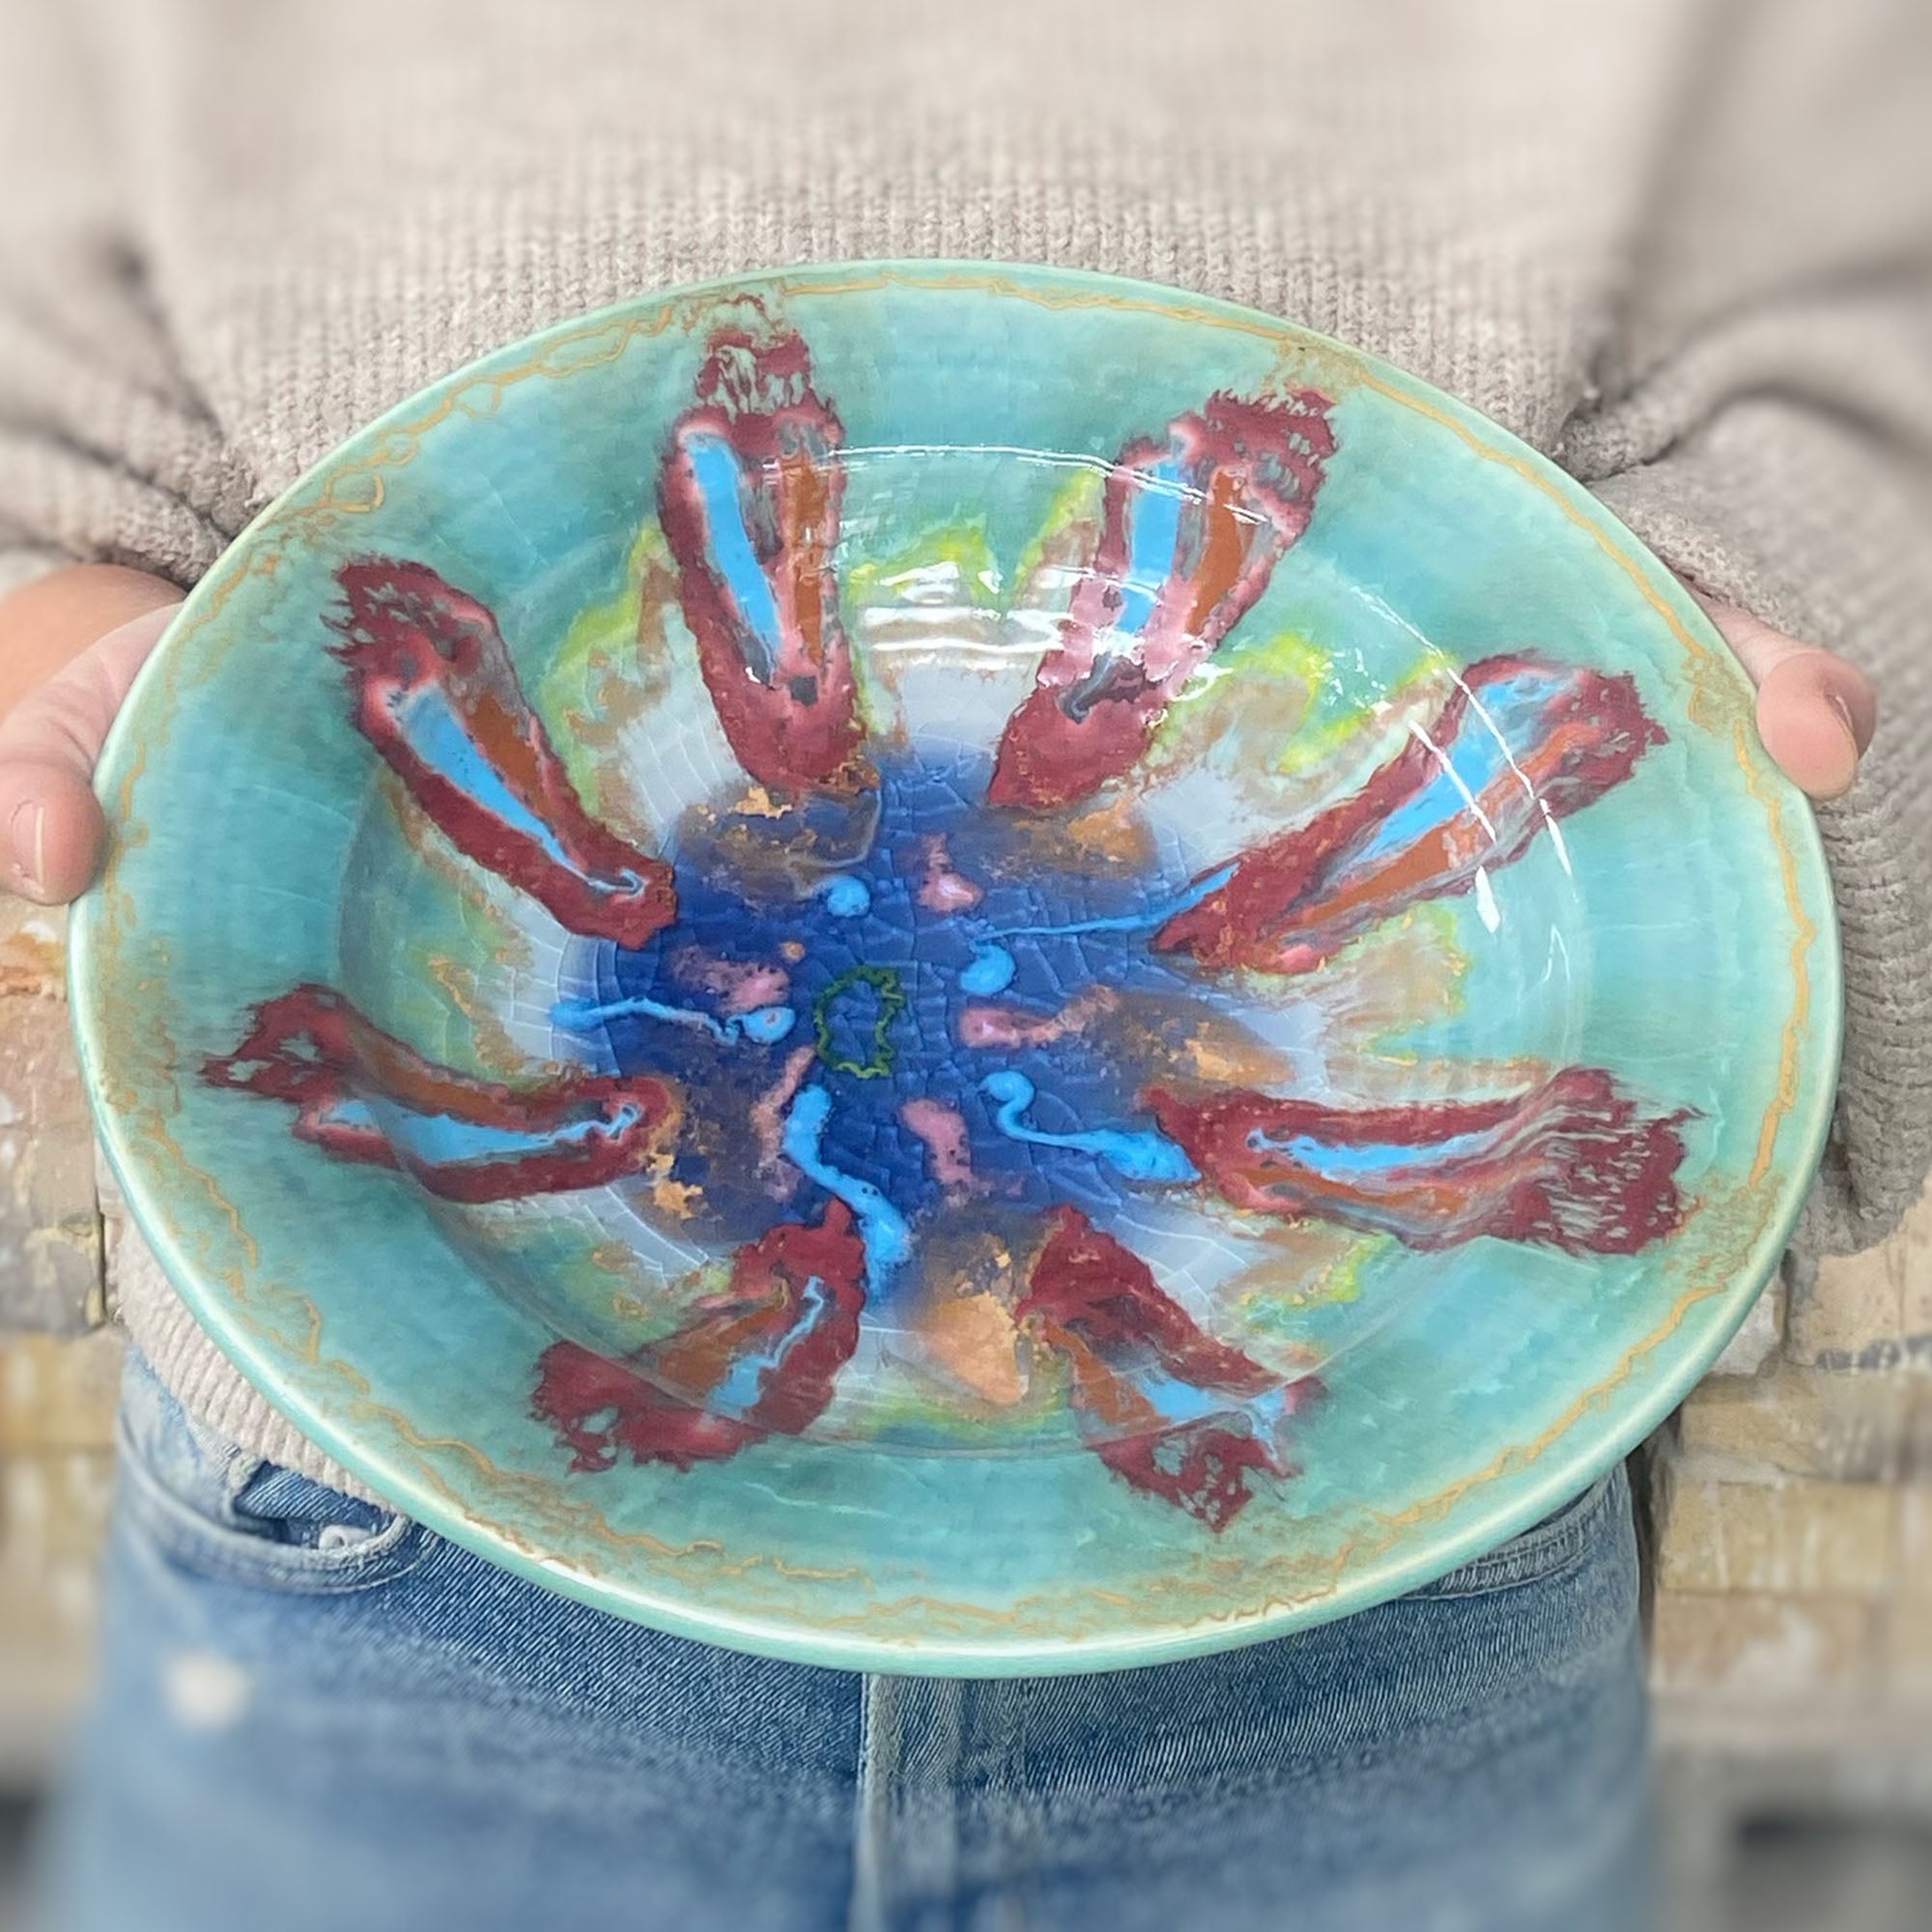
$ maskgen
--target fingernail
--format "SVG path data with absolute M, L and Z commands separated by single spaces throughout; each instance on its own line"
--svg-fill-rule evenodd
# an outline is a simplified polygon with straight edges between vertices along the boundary
M 16 806 L 10 821 L 10 834 L 14 858 L 13 873 L 20 889 L 31 896 L 40 897 L 43 894 L 45 808 L 41 801 L 28 799 Z
M 1830 790 L 1819 795 L 1830 798 L 1839 797 L 1850 791 L 1857 780 L 1860 757 L 1860 750 L 1857 732 L 1846 704 L 1835 691 L 1827 690 L 1826 696 L 1843 730 L 1843 766 L 1836 781 Z
M 1842 724 L 1850 759 L 1851 770 L 1846 781 L 1848 787 L 1856 777 L 1861 752 L 1858 730 L 1845 700 L 1836 691 L 1828 691 L 1827 695 L 1833 710 Z

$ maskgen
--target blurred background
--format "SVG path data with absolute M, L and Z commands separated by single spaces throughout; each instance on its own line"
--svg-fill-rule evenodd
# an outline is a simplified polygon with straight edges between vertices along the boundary
M 1823 1264 L 1812 1278 L 1776 1285 L 1712 1376 L 1640 1457 L 1650 1645 L 1673 1916 L 1685 1932 L 1894 1932 L 1932 1925 L 1932 1194 L 1898 1235 L 1878 1249 Z M 0 1929 L 15 1924 L 19 1848 L 89 1680 L 98 1561 L 111 1489 L 114 1397 L 121 1345 L 113 1323 L 120 1207 L 98 1168 L 66 1024 L 61 917 L 0 895 Z M 35 0 L 0 0 L 0 62 L 14 15 Z M 55 183 L 0 184 L 14 195 L 54 194 Z M 1071 58 L 1059 43 L 1039 46 L 1041 61 Z

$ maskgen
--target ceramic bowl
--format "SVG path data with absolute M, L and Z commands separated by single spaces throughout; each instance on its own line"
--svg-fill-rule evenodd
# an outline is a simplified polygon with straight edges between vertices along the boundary
M 1756 745 L 1747 681 L 1671 576 L 1577 485 L 1487 420 L 1386 365 L 1280 321 L 1169 291 L 1051 270 L 928 263 L 811 270 L 656 296 L 553 330 L 453 376 L 343 446 L 247 530 L 186 604 L 126 710 L 100 770 L 115 855 L 74 929 L 74 1005 L 103 1137 L 140 1227 L 199 1321 L 287 1416 L 401 1509 L 518 1571 L 663 1628 L 832 1665 L 969 1674 L 1139 1663 L 1289 1631 L 1422 1584 L 1550 1511 L 1660 1422 L 1734 1330 L 1776 1261 L 1821 1150 L 1839 1001 L 1831 900 L 1811 816 Z

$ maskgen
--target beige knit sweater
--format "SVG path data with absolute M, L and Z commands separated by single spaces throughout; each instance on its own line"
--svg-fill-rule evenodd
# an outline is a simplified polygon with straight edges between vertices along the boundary
M 117 558 L 191 582 L 260 506 L 355 427 L 449 368 L 558 318 L 643 291 L 751 267 L 837 258 L 938 255 L 1060 263 L 1151 278 L 1258 305 L 1380 353 L 1489 412 L 1574 471 L 1673 564 L 1784 629 L 1843 650 L 1877 673 L 1889 715 L 1856 796 L 1821 812 L 1838 889 L 1850 982 L 1845 1071 L 1830 1160 L 1803 1232 L 1801 1256 L 1882 1237 L 1932 1164 L 1932 71 L 1922 1 L 1466 0 L 1438 6 L 978 0 L 924 15 L 913 0 L 736 0 L 728 7 L 334 0 L 325 8 L 227 0 L 0 0 L 0 589 L 70 558 Z M 125 1318 L 165 1376 L 202 1414 L 264 1453 L 321 1471 L 319 1461 L 225 1366 L 150 1268 L 126 1278 Z

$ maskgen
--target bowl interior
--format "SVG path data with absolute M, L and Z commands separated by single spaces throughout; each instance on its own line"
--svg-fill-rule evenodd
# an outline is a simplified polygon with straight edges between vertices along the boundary
M 1598 964 L 1589 893 L 1566 845 L 1548 837 L 1453 902 L 1416 904 L 1304 972 L 1224 971 L 1155 944 L 1164 924 L 1228 865 L 1355 794 L 1464 687 L 1462 665 L 1304 538 L 1233 646 L 1173 704 L 1148 755 L 1096 795 L 1031 810 L 987 802 L 1000 746 L 1081 590 L 1126 608 L 1134 580 L 1092 557 L 1108 466 L 1077 449 L 878 447 L 839 463 L 838 614 L 857 665 L 874 781 L 852 792 L 787 797 L 749 777 L 721 727 L 658 536 L 649 489 L 638 526 L 571 548 L 500 620 L 536 710 L 584 794 L 625 837 L 675 868 L 678 918 L 639 945 L 568 933 L 530 897 L 457 855 L 374 758 L 345 877 L 338 982 L 357 1009 L 455 1063 L 512 1080 L 558 1062 L 674 1080 L 685 1109 L 675 1159 L 607 1186 L 467 1206 L 416 1184 L 420 1208 L 491 1291 L 515 1298 L 554 1334 L 609 1355 L 675 1334 L 721 1293 L 720 1262 L 794 1217 L 816 1190 L 783 1147 L 788 1107 L 814 1087 L 830 1101 L 816 1157 L 884 1198 L 908 1229 L 906 1261 L 868 1294 L 863 1342 L 813 1434 L 877 1445 L 1031 1455 L 1145 1427 L 1134 1408 L 1074 1431 L 1056 1366 L 1015 1332 L 1013 1277 L 1058 1207 L 1122 1227 L 1163 1286 L 1290 1382 L 1318 1375 L 1443 1271 L 1445 1257 L 1360 1227 L 1244 1216 L 1162 1179 L 1148 1094 L 1254 1087 L 1338 1108 L 1433 1107 L 1508 1092 L 1580 1058 Z M 683 1400 L 742 1419 L 758 1384 L 671 1353 L 645 1372 Z M 528 497 L 554 508 L 571 477 L 532 467 L 491 487 L 516 517 Z M 1711 859 L 1689 849 L 1642 863 L 1691 895 Z M 1482 585 L 1445 587 L 1460 629 L 1483 625 Z M 412 1113 L 377 1099 L 385 1133 L 429 1151 Z M 1412 526 L 1431 505 L 1394 481 L 1381 514 Z M 982 373 L 936 355 L 922 380 L 949 386 Z M 1347 653 L 1315 645 L 1336 608 L 1347 611 Z M 1668 1097 L 1708 1116 L 1716 1095 L 1676 1080 Z M 1125 490 L 1128 522 L 1150 513 L 1144 477 Z
M 1813 835 L 1749 737 L 1747 687 L 1681 590 L 1573 486 L 1444 398 L 1287 325 L 1078 277 L 995 278 L 913 270 L 855 280 L 829 271 L 639 305 L 482 364 L 357 440 L 279 504 L 195 599 L 137 693 L 103 772 L 123 838 L 104 898 L 82 917 L 78 1006 L 111 1146 L 164 1259 L 226 1345 L 393 1496 L 462 1526 L 512 1519 L 552 1567 L 591 1561 L 552 1483 L 634 1458 L 636 1534 L 776 1548 L 797 1535 L 832 1578 L 852 1536 L 913 1589 L 965 1562 L 967 1517 L 1009 1525 L 971 1586 L 1034 1598 L 1090 1545 L 1112 1602 L 1196 1559 L 1262 1493 L 1281 1497 L 1302 1545 L 1423 1566 L 1554 1499 L 1548 1487 L 1629 1441 L 1723 1340 L 1777 1249 L 1821 1139 L 1836 1017 L 1828 896 Z M 765 1473 L 729 1496 L 674 1473 L 752 1468 Z M 807 1538 L 798 1499 L 835 1497 Z

